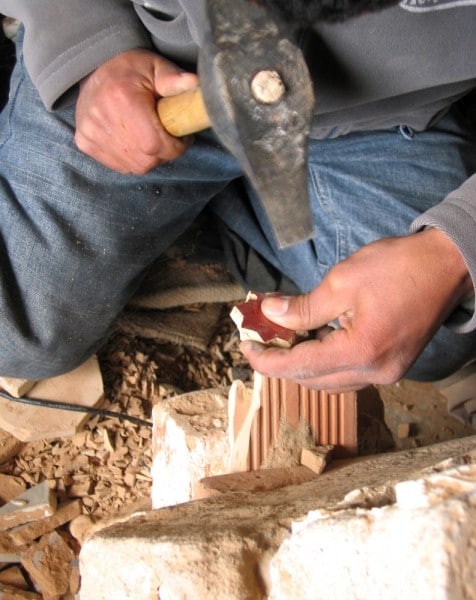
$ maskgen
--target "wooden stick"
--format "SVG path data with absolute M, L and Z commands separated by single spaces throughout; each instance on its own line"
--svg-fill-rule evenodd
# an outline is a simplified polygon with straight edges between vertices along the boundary
M 235 380 L 232 385 L 229 393 L 228 410 L 228 419 L 230 454 L 230 472 L 235 472 L 246 471 L 247 467 L 250 442 L 251 428 L 256 413 L 260 406 L 260 396 L 256 391 L 248 388 L 239 380 Z

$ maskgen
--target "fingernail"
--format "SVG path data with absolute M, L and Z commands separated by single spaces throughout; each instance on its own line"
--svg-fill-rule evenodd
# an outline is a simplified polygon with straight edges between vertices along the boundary
M 289 304 L 290 298 L 286 296 L 271 296 L 263 299 L 262 304 L 262 310 L 265 315 L 274 316 L 280 316 L 285 314 L 289 308 Z
M 265 349 L 263 345 L 257 342 L 248 340 L 240 343 L 240 348 L 243 353 L 250 353 L 259 354 L 263 353 L 264 349 Z

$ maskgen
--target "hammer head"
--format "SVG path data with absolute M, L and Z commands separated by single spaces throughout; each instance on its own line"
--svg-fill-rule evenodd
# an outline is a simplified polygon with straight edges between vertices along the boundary
M 284 248 L 314 236 L 308 192 L 307 165 L 307 147 L 310 124 L 315 102 L 310 76 L 302 53 L 288 38 L 282 25 L 274 21 L 266 9 L 247 0 L 205 0 L 207 13 L 205 39 L 198 66 L 204 100 L 213 127 L 221 142 L 237 159 L 245 174 L 254 187 L 271 223 L 279 247 Z

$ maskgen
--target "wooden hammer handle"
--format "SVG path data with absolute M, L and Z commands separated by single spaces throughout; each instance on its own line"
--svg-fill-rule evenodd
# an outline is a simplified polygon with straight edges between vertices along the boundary
M 206 111 L 200 87 L 177 95 L 164 97 L 160 99 L 157 105 L 157 110 L 160 121 L 168 133 L 176 137 L 180 137 L 201 131 L 210 127 L 210 120 Z

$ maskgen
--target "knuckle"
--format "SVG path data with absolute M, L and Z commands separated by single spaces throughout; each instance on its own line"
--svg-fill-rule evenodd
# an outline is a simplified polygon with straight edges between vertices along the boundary
M 76 131 L 75 136 L 75 141 L 76 145 L 80 150 L 84 152 L 88 149 L 89 145 L 89 141 L 87 139 L 80 131 Z
M 144 156 L 139 164 L 135 165 L 134 170 L 134 174 L 139 175 L 144 175 L 151 171 L 155 167 L 166 163 L 168 161 L 154 157 Z
M 133 99 L 131 96 L 128 86 L 122 85 L 120 81 L 119 83 L 113 82 L 115 83 L 109 85 L 108 89 L 104 91 L 110 99 L 110 102 L 115 106 L 120 108 L 120 110 L 130 111 L 133 107 Z
M 99 153 L 98 152 L 98 148 L 89 138 L 82 136 L 75 136 L 75 142 L 77 147 L 79 151 L 88 156 L 92 158 L 101 162 Z
M 311 297 L 308 295 L 302 295 L 297 298 L 296 307 L 296 311 L 299 321 L 305 325 L 307 324 L 311 324 L 312 320 L 313 306 L 312 307 Z
M 376 372 L 381 371 L 381 366 L 385 363 L 384 362 L 379 345 L 371 339 L 367 339 L 365 340 L 361 340 L 358 356 L 358 363 L 362 369 L 372 372 Z
M 156 157 L 162 154 L 162 146 L 159 139 L 155 136 L 149 135 L 151 136 L 144 136 L 140 141 L 140 150 L 142 154 L 146 157 Z M 152 159 L 148 159 L 151 161 Z
M 366 369 L 374 374 L 374 383 L 385 385 L 396 383 L 403 377 L 407 369 L 404 357 L 400 354 L 394 354 L 391 349 L 383 350 L 375 345 L 367 347 L 363 352 L 361 357 L 362 363 Z
M 402 378 L 403 374 L 400 369 L 392 365 L 387 365 L 375 371 L 376 374 L 373 383 L 384 385 L 389 385 L 393 384 L 397 382 Z
M 126 174 L 129 174 L 138 176 L 142 176 L 146 174 L 150 169 L 144 165 L 132 165 L 122 171 L 122 172 Z
M 333 292 L 337 292 L 343 288 L 347 279 L 346 273 L 347 271 L 347 267 L 346 260 L 342 260 L 344 261 L 339 262 L 332 267 L 330 271 L 326 274 L 325 278 L 326 282 L 329 287 Z
M 382 371 L 383 375 L 386 379 L 386 384 L 391 384 L 395 383 L 401 379 L 404 375 L 407 369 L 406 364 L 403 357 L 399 356 L 383 367 Z

